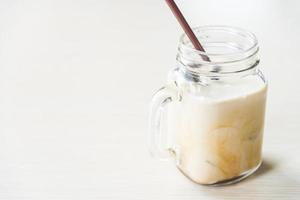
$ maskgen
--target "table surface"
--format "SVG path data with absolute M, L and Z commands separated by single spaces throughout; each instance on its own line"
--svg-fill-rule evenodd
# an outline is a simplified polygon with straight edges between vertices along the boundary
M 300 101 L 298 56 L 300 49 L 300 28 L 299 1 L 263 0 L 236 0 L 220 1 L 216 0 L 190 1 L 177 0 L 192 26 L 215 24 L 238 26 L 251 30 L 258 36 L 261 49 L 261 68 L 267 76 L 270 84 L 264 145 L 264 163 L 255 175 L 240 183 L 225 187 L 207 187 L 196 185 L 185 178 L 176 168 L 172 162 L 163 162 L 150 158 L 146 147 L 147 117 L 148 107 L 152 94 L 165 83 L 167 72 L 174 66 L 176 50 L 181 30 L 163 1 L 137 0 L 124 1 L 116 0 L 97 0 L 26 1 L 0 1 L 0 167 L 0 199 L 103 199 L 110 200 L 119 199 L 128 200 L 165 199 L 182 200 L 203 199 L 207 200 L 220 199 L 273 199 L 300 199 L 300 131 Z

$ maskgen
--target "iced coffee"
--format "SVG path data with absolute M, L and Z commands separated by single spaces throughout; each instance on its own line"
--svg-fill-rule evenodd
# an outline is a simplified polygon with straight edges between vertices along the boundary
M 242 84 L 238 86 L 227 86 L 231 92 L 229 96 L 227 92 L 214 87 L 206 88 L 199 92 L 202 95 L 183 94 L 182 101 L 176 108 L 177 115 L 173 112 L 173 117 L 169 118 L 177 121 L 169 122 L 176 128 L 176 141 L 178 165 L 179 169 L 188 177 L 197 183 L 206 184 L 212 184 L 236 178 L 255 169 L 260 165 L 264 124 L 266 93 L 267 89 L 265 85 L 253 85 L 249 86 Z M 211 91 L 218 91 L 218 94 L 210 95 Z

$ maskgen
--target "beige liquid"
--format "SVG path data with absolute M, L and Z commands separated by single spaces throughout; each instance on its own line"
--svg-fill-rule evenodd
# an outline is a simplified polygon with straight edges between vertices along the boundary
M 183 173 L 195 182 L 203 184 L 211 184 L 237 177 L 246 172 L 257 167 L 261 161 L 261 156 L 265 108 L 267 87 L 264 85 L 247 92 L 242 95 L 217 100 L 198 98 L 191 95 L 186 95 L 180 103 L 180 108 L 176 107 L 177 119 L 171 117 L 172 124 L 176 123 L 176 139 L 178 166 Z

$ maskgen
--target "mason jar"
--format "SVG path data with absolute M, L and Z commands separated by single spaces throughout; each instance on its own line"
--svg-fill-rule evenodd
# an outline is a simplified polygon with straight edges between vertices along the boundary
M 267 89 L 266 79 L 258 67 L 259 63 L 258 53 L 259 49 L 258 42 L 254 34 L 248 31 L 237 28 L 221 26 L 206 26 L 193 29 L 206 52 L 196 51 L 185 34 L 181 37 L 178 51 L 176 68 L 171 71 L 166 85 L 159 90 L 153 97 L 150 110 L 149 139 L 149 147 L 152 155 L 161 158 L 174 158 L 177 167 L 185 176 L 197 183 L 207 185 L 218 185 L 234 183 L 254 173 L 259 167 L 262 161 L 262 147 Z

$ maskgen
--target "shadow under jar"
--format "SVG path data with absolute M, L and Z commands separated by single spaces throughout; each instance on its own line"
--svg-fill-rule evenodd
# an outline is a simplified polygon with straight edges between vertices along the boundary
M 259 49 L 257 39 L 252 33 L 238 28 L 218 26 L 207 26 L 194 29 L 195 33 L 205 49 L 206 53 L 195 50 L 185 34 L 181 38 L 177 58 L 177 67 L 169 73 L 168 83 L 154 95 L 151 105 L 149 135 L 149 147 L 152 155 L 162 158 L 174 157 L 177 166 L 183 174 L 196 183 L 207 185 L 222 185 L 236 182 L 252 174 L 260 166 L 262 159 L 262 146 L 267 88 L 266 80 L 258 67 L 259 62 L 258 53 Z M 203 61 L 205 56 L 209 57 L 211 61 Z

